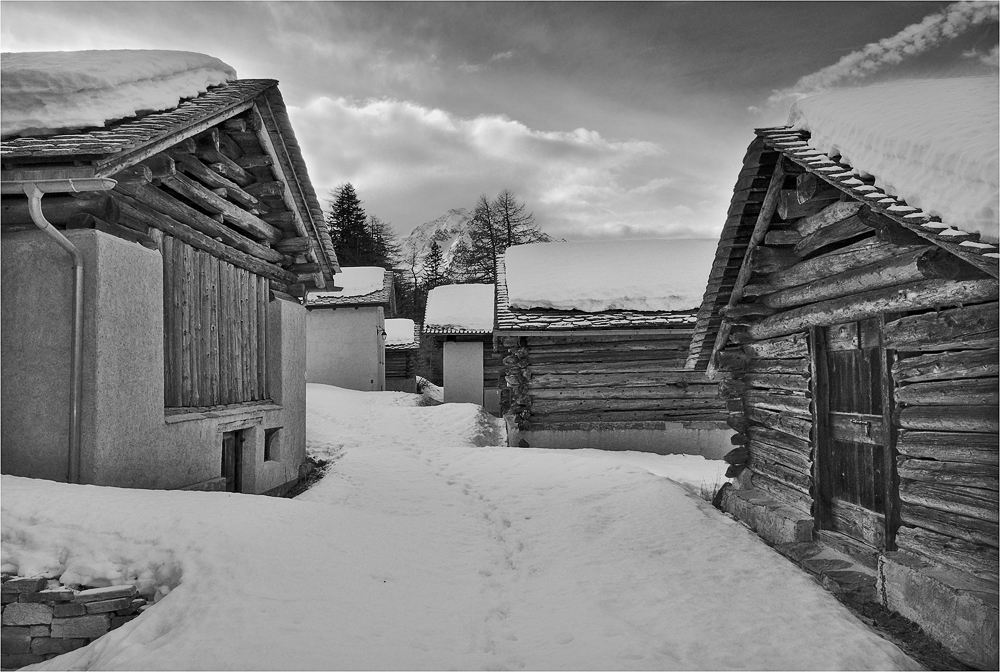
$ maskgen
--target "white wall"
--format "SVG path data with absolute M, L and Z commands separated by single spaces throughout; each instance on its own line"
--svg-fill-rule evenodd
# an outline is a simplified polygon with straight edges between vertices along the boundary
M 384 343 L 381 334 L 384 329 L 384 312 L 381 306 L 317 308 L 308 311 L 307 324 L 307 378 L 308 382 L 325 384 L 363 391 L 381 391 L 385 388 Z
M 483 342 L 467 342 L 445 341 L 443 355 L 444 402 L 449 403 L 453 402 L 483 404 L 484 399 L 483 368 Z

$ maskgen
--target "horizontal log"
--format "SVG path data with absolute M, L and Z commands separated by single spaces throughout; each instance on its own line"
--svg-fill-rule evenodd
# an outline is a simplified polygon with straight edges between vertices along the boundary
M 622 351 L 612 350 L 602 353 L 595 352 L 569 353 L 547 353 L 531 349 L 528 359 L 530 365 L 580 365 L 584 367 L 591 367 L 595 365 L 612 365 L 619 362 L 639 364 L 641 362 L 659 363 L 680 368 L 684 367 L 687 353 L 679 350 L 650 350 Z
M 717 399 L 707 398 L 672 398 L 668 399 L 656 398 L 649 399 L 641 398 L 566 399 L 542 399 L 533 395 L 531 407 L 533 413 L 545 414 L 550 413 L 579 413 L 625 411 L 661 411 L 668 413 L 681 409 L 701 409 L 715 411 L 722 409 L 722 402 Z
M 797 333 L 784 336 L 778 338 L 762 339 L 742 346 L 742 350 L 747 354 L 753 357 L 764 358 L 803 358 L 809 356 L 808 345 L 808 336 L 804 333 Z
M 998 487 L 998 473 L 994 465 L 952 462 L 939 462 L 934 460 L 914 459 L 903 456 L 897 456 L 897 471 L 899 478 L 915 481 L 968 487 L 996 491 Z
M 899 549 L 927 559 L 933 563 L 951 567 L 995 583 L 998 576 L 999 557 L 996 549 L 982 545 L 971 543 L 929 530 L 914 527 L 902 526 L 896 532 L 896 542 Z
M 309 251 L 312 247 L 311 239 L 308 237 L 292 237 L 280 240 L 274 244 L 274 249 L 285 254 L 303 253 Z
M 732 323 L 742 323 L 749 318 L 753 318 L 772 315 L 777 311 L 762 304 L 756 303 L 741 303 L 731 306 L 727 306 L 719 310 L 719 314 L 726 318 L 726 320 Z
M 923 431 L 901 430 L 898 434 L 896 446 L 899 453 L 907 456 L 939 461 L 977 463 L 996 466 L 1000 463 L 1000 436 L 987 434 L 931 432 Z
M 817 213 L 798 220 L 794 225 L 803 237 L 811 235 L 820 229 L 844 220 L 857 213 L 862 204 L 856 201 L 837 201 L 828 205 Z
M 225 223 L 238 227 L 247 233 L 270 243 L 276 242 L 285 236 L 281 231 L 236 205 L 216 195 L 202 185 L 183 175 L 179 174 L 162 180 L 162 184 L 207 209 L 218 212 L 223 216 Z
M 817 200 L 824 201 L 840 199 L 843 192 L 816 175 L 816 173 L 804 172 L 796 175 L 796 199 L 799 204 L 805 204 L 812 200 Z
M 884 330 L 885 344 L 887 348 L 902 351 L 916 351 L 925 352 L 972 348 L 997 348 L 1000 311 L 997 301 L 982 304 L 961 307 L 909 316 L 887 323 Z
M 747 373 L 741 378 L 745 383 L 752 387 L 763 389 L 776 389 L 803 392 L 808 392 L 810 389 L 810 378 L 800 375 L 784 374 Z
M 642 410 L 622 411 L 601 411 L 558 413 L 536 413 L 533 408 L 530 416 L 529 427 L 532 428 L 549 423 L 586 422 L 638 422 L 642 421 L 679 422 L 705 421 L 720 422 L 725 419 L 725 414 L 707 409 Z
M 244 170 L 263 167 L 268 167 L 272 165 L 273 161 L 271 157 L 265 154 L 251 154 L 245 153 L 244 155 L 233 160 Z
M 863 267 L 875 262 L 901 254 L 916 248 L 890 245 L 869 237 L 828 253 L 803 261 L 787 269 L 769 274 L 756 295 L 811 283 L 850 270 Z M 926 244 L 918 247 L 928 247 Z
M 935 353 L 899 359 L 892 364 L 892 377 L 897 383 L 974 378 L 993 377 L 1000 375 L 1000 353 L 995 349 Z
M 803 459 L 811 461 L 812 449 L 811 441 L 799 438 L 782 431 L 755 425 L 748 430 L 752 443 L 766 443 L 784 450 L 798 453 Z
M 120 211 L 114 198 L 107 193 L 89 192 L 84 196 L 75 196 L 56 194 L 45 195 L 41 200 L 42 213 L 51 224 L 64 224 L 74 215 L 82 213 L 90 214 L 103 221 L 110 223 L 119 223 Z M 29 210 L 27 198 L 5 197 L 0 202 L 0 222 L 4 225 L 33 225 Z
M 921 382 L 898 387 L 895 392 L 895 398 L 897 402 L 911 406 L 981 405 L 995 407 L 1000 406 L 1000 381 L 996 378 L 980 378 L 957 380 Z
M 261 214 L 260 218 L 269 224 L 285 231 L 294 233 L 296 232 L 295 221 L 295 212 L 287 211 L 274 211 Z
M 897 426 L 907 429 L 952 432 L 974 432 L 995 434 L 1000 431 L 1000 419 L 996 407 L 966 406 L 943 406 L 918 406 L 897 408 L 893 416 L 893 421 Z
M 783 248 L 778 248 L 763 246 L 757 246 L 754 250 L 753 256 L 751 260 L 751 271 L 762 274 L 775 272 L 787 269 L 799 262 L 798 257 L 790 250 Z
M 804 494 L 809 494 L 811 483 L 811 477 L 802 471 L 770 459 L 768 454 L 763 451 L 752 451 L 748 463 L 749 468 L 755 473 L 764 475 L 786 486 L 794 489 Z
M 120 184 L 115 189 L 115 194 L 123 194 L 155 210 L 212 238 L 218 238 L 224 243 L 236 249 L 268 262 L 280 262 L 284 260 L 284 255 L 248 238 L 172 197 L 152 185 Z
M 873 230 L 869 227 L 855 215 L 817 230 L 813 233 L 803 238 L 794 248 L 795 254 L 802 258 L 812 254 L 827 246 L 859 238 L 863 236 L 870 237 L 874 234 Z
M 645 372 L 640 377 L 633 373 L 620 373 L 610 374 L 606 373 L 584 374 L 541 374 L 532 376 L 530 383 L 532 389 L 545 389 L 574 387 L 605 387 L 629 385 L 636 387 L 656 386 L 680 382 L 703 382 L 705 378 L 703 372 L 676 371 Z
M 645 351 L 687 352 L 690 344 L 690 336 L 683 336 L 674 338 L 668 337 L 644 340 L 626 339 L 619 341 L 611 341 L 605 340 L 598 342 L 548 344 L 539 342 L 532 343 L 527 351 L 532 355 L 574 354 L 589 354 L 595 357 L 595 361 L 599 361 L 601 356 L 607 353 L 623 352 L 624 353 Z
M 744 370 L 749 361 L 749 356 L 741 351 L 720 351 L 716 356 L 716 370 L 724 372 L 736 372 Z
M 800 203 L 795 189 L 784 189 L 779 192 L 776 211 L 778 216 L 785 221 L 796 218 L 809 216 L 820 211 L 833 201 L 840 198 L 839 189 L 837 193 L 826 191 L 804 203 Z
M 296 277 L 285 270 L 245 253 L 236 250 L 231 247 L 137 201 L 126 195 L 119 195 L 121 206 L 127 216 L 133 217 L 146 224 L 227 262 L 261 276 L 285 284 L 294 284 Z
M 533 374 L 550 374 L 575 376 L 579 375 L 602 374 L 633 374 L 633 378 L 642 377 L 648 374 L 678 371 L 684 369 L 685 359 L 663 360 L 638 360 L 623 358 L 615 361 L 603 362 L 571 362 L 531 363 L 530 368 Z M 689 371 L 696 376 L 700 373 L 701 379 L 694 382 L 705 382 L 707 378 L 704 372 Z
M 980 274 L 979 270 L 962 263 L 956 263 L 957 257 L 939 248 L 924 248 L 905 252 L 897 256 L 881 260 L 860 268 L 848 270 L 829 277 L 820 282 L 785 289 L 759 298 L 761 303 L 775 309 L 784 309 L 825 300 L 852 295 L 879 288 L 914 283 L 931 278 L 970 279 L 963 269 L 968 268 Z
M 806 418 L 811 418 L 811 400 L 803 395 L 789 394 L 773 394 L 759 390 L 749 390 L 743 397 L 745 402 L 754 406 L 786 413 Z
M 757 423 L 769 428 L 784 432 L 802 440 L 809 440 L 812 428 L 812 421 L 778 413 L 750 405 L 745 410 L 746 417 L 753 422 Z
M 758 472 L 753 472 L 750 478 L 753 489 L 766 493 L 779 502 L 788 506 L 801 513 L 806 517 L 811 517 L 812 498 L 808 493 L 796 488 L 790 487 L 776 480 Z
M 235 183 L 212 170 L 199 160 L 190 154 L 175 152 L 170 154 L 174 159 L 178 167 L 185 173 L 196 179 L 210 189 L 225 189 L 226 197 L 249 210 L 256 210 L 260 204 L 257 198 L 245 191 Z
M 807 376 L 810 375 L 810 362 L 807 358 L 784 359 L 774 359 L 756 358 L 749 361 L 745 369 L 746 373 L 763 373 L 786 374 Z
M 270 181 L 266 182 L 259 182 L 251 184 L 246 187 L 247 192 L 258 198 L 273 197 L 279 197 L 283 195 L 284 191 L 284 183 L 277 181 Z
M 725 420 L 727 425 L 736 432 L 744 434 L 747 433 L 751 425 L 745 414 L 742 412 L 730 412 L 726 414 Z
M 990 500 L 977 496 L 977 488 L 962 488 L 902 479 L 899 486 L 899 496 L 902 501 L 946 512 L 953 513 L 989 522 L 998 523 L 997 501 L 995 497 Z
M 994 523 L 956 514 L 940 511 L 915 504 L 903 502 L 900 507 L 900 519 L 904 524 L 931 530 L 947 536 L 951 536 L 971 543 L 987 545 L 993 548 L 998 548 L 998 526 Z
M 778 229 L 771 229 L 765 234 L 764 243 L 770 246 L 792 246 L 796 245 L 802 241 L 802 236 L 797 230 L 793 229 L 784 230 Z
M 911 311 L 936 307 L 995 300 L 998 295 L 998 284 L 996 280 L 947 280 L 935 279 L 911 284 L 876 289 L 845 297 L 831 299 L 792 309 L 766 318 L 746 328 L 753 339 L 765 339 L 801 331 L 810 327 L 831 325 L 861 320 L 887 313 Z
M 583 388 L 573 387 L 562 389 L 532 389 L 531 396 L 535 399 L 576 399 L 580 400 L 603 399 L 611 400 L 624 399 L 714 399 L 721 406 L 716 385 L 712 384 L 701 385 L 681 383 L 676 384 L 642 387 L 622 386 L 602 388 Z
M 157 243 L 151 238 L 143 233 L 119 224 L 105 222 L 88 213 L 79 213 L 70 217 L 66 224 L 66 229 L 93 229 L 128 241 L 137 243 L 151 250 L 159 250 Z
M 781 446 L 754 440 L 749 447 L 751 455 L 756 456 L 762 461 L 779 464 L 789 470 L 793 471 L 801 477 L 801 483 L 807 487 L 811 480 L 811 467 L 812 463 L 809 455 L 805 455 L 796 451 L 789 450 Z

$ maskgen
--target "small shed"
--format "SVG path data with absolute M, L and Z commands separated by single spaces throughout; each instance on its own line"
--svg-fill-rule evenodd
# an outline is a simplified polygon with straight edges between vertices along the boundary
M 135 488 L 183 488 L 278 494 L 297 482 L 305 457 L 305 312 L 295 294 L 330 283 L 339 267 L 284 104 L 274 80 L 236 80 L 227 65 L 190 52 L 133 52 L 4 54 L 4 138 L 0 146 L 2 165 L 2 472 L 52 480 Z M 187 85 L 157 112 L 113 112 L 149 79 L 124 87 L 136 58 L 150 68 L 198 60 L 204 72 L 222 73 L 199 94 Z M 57 88 L 82 76 L 91 83 L 81 104 L 76 87 Z M 15 103 L 33 128 L 13 128 Z M 57 118 L 77 106 L 100 117 Z M 54 88 L 41 95 L 33 83 L 39 71 Z M 172 80 L 154 78 L 160 102 Z M 109 72 L 117 78 L 103 89 L 95 82 Z
M 718 397 L 717 385 L 706 378 L 705 371 L 684 369 L 698 307 L 716 243 L 708 240 L 642 240 L 536 244 L 510 247 L 499 262 L 495 343 L 503 358 L 506 391 L 502 408 L 512 446 L 524 442 L 537 447 L 625 449 L 665 453 L 689 453 L 719 459 L 731 448 L 724 404 Z
M 386 333 L 385 350 L 386 390 L 413 393 L 417 393 L 416 378 L 416 354 L 420 347 L 419 338 L 422 326 L 410 319 L 402 318 L 385 319 L 385 329 Z
M 831 93 L 797 102 L 788 127 L 758 129 L 744 159 L 696 327 L 688 363 L 709 368 L 730 401 L 730 423 L 740 447 L 727 457 L 737 481 L 720 494 L 720 506 L 774 544 L 816 542 L 847 554 L 872 574 L 878 602 L 916 622 L 962 662 L 983 669 L 998 669 L 998 401 L 997 94 L 995 77 L 980 82 L 939 80 Z
M 444 401 L 482 404 L 490 413 L 498 414 L 500 410 L 500 393 L 498 383 L 500 362 L 492 347 L 495 284 L 463 284 L 435 287 L 428 293 L 423 330 L 424 335 L 431 335 L 443 350 L 443 373 Z
M 379 267 L 348 267 L 335 277 L 335 287 L 308 293 L 305 299 L 305 306 L 308 312 L 307 381 L 363 391 L 381 391 L 386 389 L 385 348 L 386 337 L 385 314 L 394 314 L 395 302 L 392 272 Z

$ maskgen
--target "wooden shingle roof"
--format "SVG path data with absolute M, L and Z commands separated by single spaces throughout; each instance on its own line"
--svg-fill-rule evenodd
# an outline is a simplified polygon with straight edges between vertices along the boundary
M 735 188 L 697 321 L 687 363 L 688 368 L 703 369 L 707 367 L 723 321 L 720 311 L 731 299 L 776 165 L 784 159 L 793 163 L 843 192 L 852 199 L 866 204 L 874 211 L 889 218 L 928 241 L 950 252 L 995 277 L 1000 269 L 1000 250 L 997 245 L 980 241 L 978 234 L 966 232 L 950 226 L 874 186 L 871 179 L 860 179 L 851 166 L 808 146 L 809 133 L 785 127 L 756 129 L 757 136 L 748 148 Z
M 510 309 L 504 260 L 501 256 L 497 261 L 496 306 L 495 330 L 510 332 L 562 332 L 584 330 L 682 329 L 690 329 L 695 323 L 695 311 L 659 312 L 645 312 L 626 310 L 614 310 L 591 313 L 579 311 L 539 309 Z
M 422 326 L 419 322 L 414 322 L 414 338 L 413 342 L 408 343 L 386 344 L 384 348 L 388 351 L 400 351 L 417 350 L 420 346 L 420 337 L 422 330 Z

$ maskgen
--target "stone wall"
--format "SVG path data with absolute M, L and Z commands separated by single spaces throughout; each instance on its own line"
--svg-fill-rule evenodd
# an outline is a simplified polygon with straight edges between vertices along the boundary
M 136 586 L 128 585 L 75 589 L 41 577 L 28 578 L 3 576 L 2 589 L 2 651 L 0 665 L 3 669 L 14 669 L 41 662 L 84 646 L 112 630 L 135 618 L 151 606 L 153 595 L 139 595 Z

